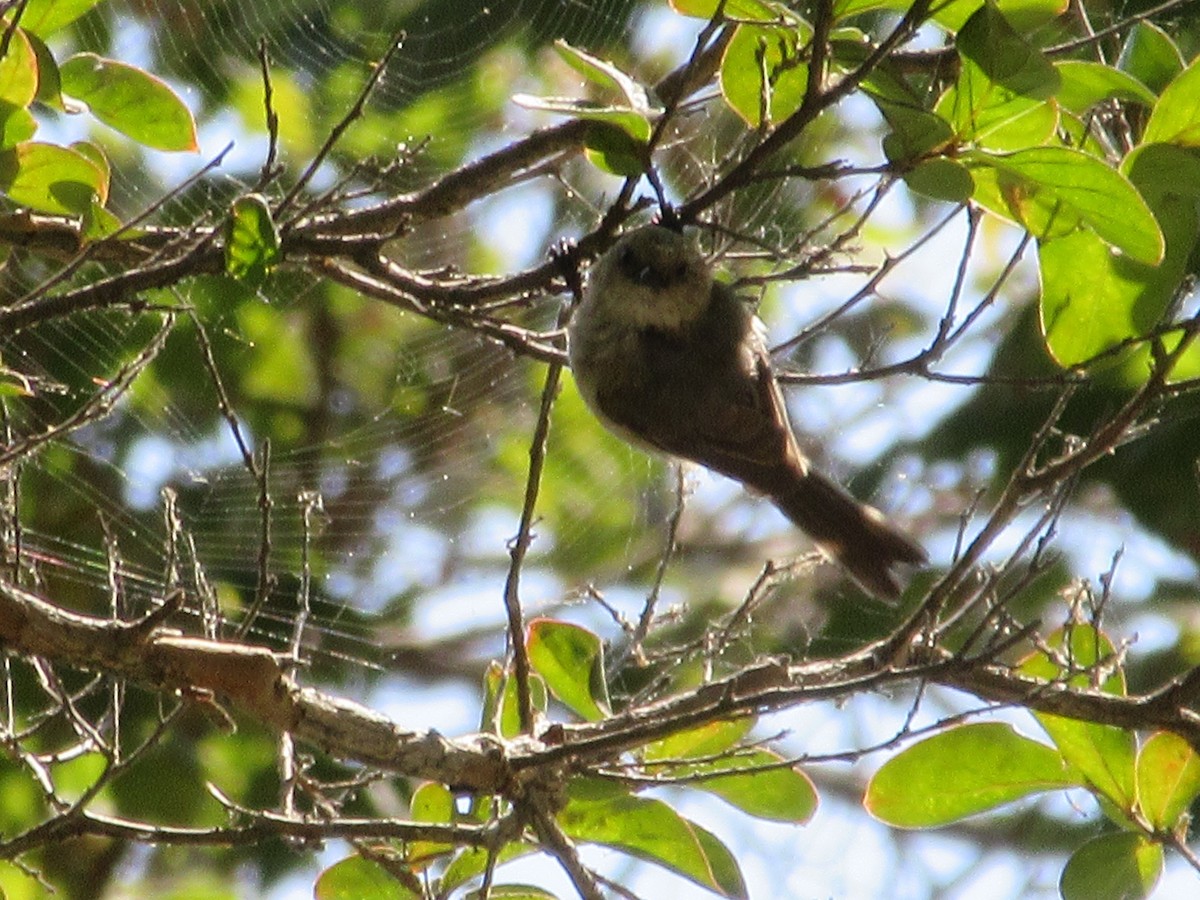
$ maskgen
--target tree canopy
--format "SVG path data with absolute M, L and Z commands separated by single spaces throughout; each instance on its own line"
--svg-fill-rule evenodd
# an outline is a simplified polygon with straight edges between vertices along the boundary
M 439 2 L 20 0 L 3 5 L 0 77 L 0 639 L 3 656 L 0 888 L 7 897 L 291 893 L 324 897 L 884 896 L 964 895 L 998 876 L 1013 896 L 1141 897 L 1200 879 L 1190 814 L 1200 795 L 1200 343 L 1200 20 L 1193 0 L 1152 3 L 1099 0 L 680 0 Z M 623 444 L 587 411 L 567 367 L 565 328 L 593 263 L 624 231 L 655 218 L 680 226 L 767 324 L 773 363 L 805 452 L 929 552 L 895 606 L 866 595 L 762 499 L 727 480 Z

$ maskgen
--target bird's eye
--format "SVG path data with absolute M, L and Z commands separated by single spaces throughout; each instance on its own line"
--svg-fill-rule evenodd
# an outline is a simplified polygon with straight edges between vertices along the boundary
M 673 280 L 678 282 L 684 280 L 688 273 L 688 267 L 686 262 L 680 261 L 675 266 L 672 272 Z

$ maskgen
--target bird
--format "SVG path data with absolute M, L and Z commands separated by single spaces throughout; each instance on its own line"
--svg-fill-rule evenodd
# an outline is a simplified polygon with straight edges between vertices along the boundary
M 823 555 L 837 562 L 868 594 L 893 602 L 902 594 L 896 567 L 922 565 L 928 561 L 922 546 L 891 524 L 876 508 L 860 502 L 810 463 L 793 433 L 765 340 L 765 329 L 748 302 L 716 277 L 695 242 L 681 231 L 662 224 L 648 224 L 626 232 L 591 266 L 586 286 L 567 326 L 569 360 L 577 388 L 590 411 L 612 432 L 637 447 L 693 462 L 736 481 L 767 498 L 810 538 Z

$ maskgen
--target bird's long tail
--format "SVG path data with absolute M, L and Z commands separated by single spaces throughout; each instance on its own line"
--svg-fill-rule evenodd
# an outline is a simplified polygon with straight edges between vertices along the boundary
M 926 553 L 916 542 L 889 524 L 880 512 L 873 507 L 860 503 L 842 488 L 818 472 L 809 469 L 803 476 L 790 478 L 784 489 L 771 491 L 773 501 L 794 523 L 811 537 L 821 551 L 844 567 L 862 587 L 882 599 L 894 600 L 900 596 L 901 586 L 892 568 L 900 564 L 920 565 L 927 561 Z

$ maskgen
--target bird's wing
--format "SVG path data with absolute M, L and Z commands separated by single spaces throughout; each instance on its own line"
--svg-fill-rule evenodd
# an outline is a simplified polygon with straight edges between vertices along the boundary
M 754 475 L 756 470 L 772 471 L 784 464 L 794 465 L 801 461 L 789 423 L 783 397 L 770 365 L 765 347 L 755 345 L 739 370 L 722 379 L 711 381 L 704 406 L 708 413 L 695 419 L 696 458 L 698 462 L 752 484 L 759 480 Z

